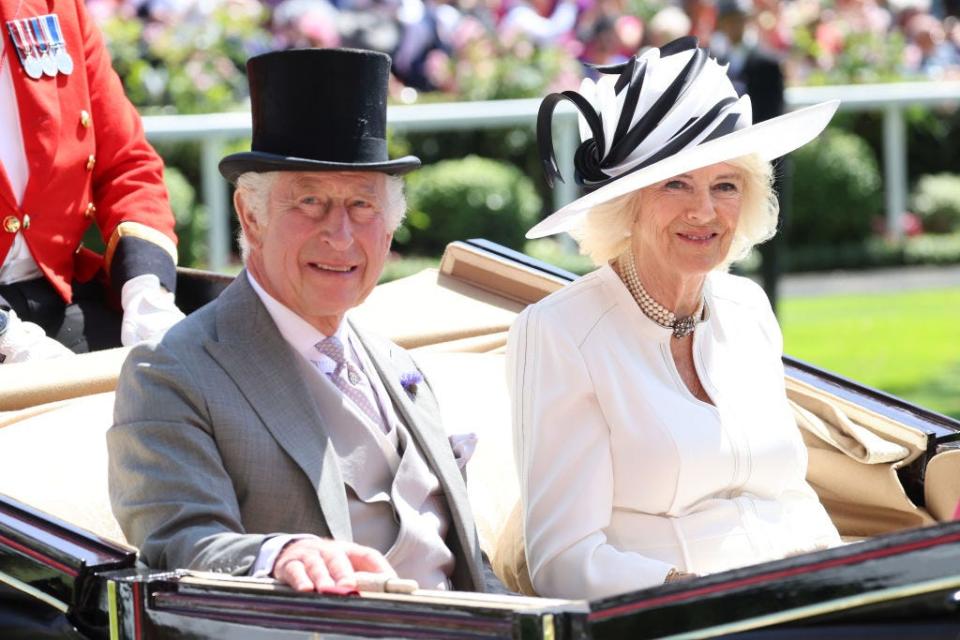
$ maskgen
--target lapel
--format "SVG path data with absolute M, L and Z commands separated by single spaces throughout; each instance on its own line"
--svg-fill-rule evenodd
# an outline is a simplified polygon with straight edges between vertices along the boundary
M 300 372 L 296 354 L 281 336 L 268 312 L 249 283 L 244 270 L 219 297 L 216 322 L 218 339 L 207 342 L 204 347 L 234 381 L 277 442 L 305 473 L 317 491 L 326 524 L 333 539 L 353 541 L 346 495 L 335 452 L 323 423 L 322 413 Z
M 35 81 L 26 75 L 8 32 L 6 22 L 15 18 L 20 19 L 51 13 L 51 7 L 43 0 L 7 0 L 0 0 L 0 17 L 6 51 L 6 62 L 9 66 L 19 110 L 21 129 L 28 166 L 29 176 L 23 200 L 26 204 L 32 191 L 42 192 L 55 157 L 61 122 L 59 95 L 59 90 L 65 90 L 66 79 L 62 74 L 52 78 L 44 76 Z M 82 53 L 82 47 L 69 41 L 80 37 L 79 30 L 71 29 L 65 25 L 64 34 L 78 68 L 75 73 L 83 73 L 83 60 L 77 55 Z M 15 209 L 20 209 L 4 175 L 0 195 Z
M 413 402 L 400 383 L 400 375 L 406 370 L 401 367 L 413 368 L 412 360 L 400 351 L 399 347 L 366 334 L 348 319 L 351 327 L 367 352 L 397 410 L 430 466 L 443 487 L 451 514 L 465 544 L 468 558 L 472 558 L 474 553 L 475 527 L 465 486 L 438 413 L 426 411 Z

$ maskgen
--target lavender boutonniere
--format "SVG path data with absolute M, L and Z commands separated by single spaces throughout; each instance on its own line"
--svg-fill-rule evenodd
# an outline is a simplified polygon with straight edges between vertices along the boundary
M 401 373 L 400 379 L 400 383 L 402 386 L 411 397 L 415 397 L 418 389 L 418 385 L 423 382 L 423 376 L 418 370 Z

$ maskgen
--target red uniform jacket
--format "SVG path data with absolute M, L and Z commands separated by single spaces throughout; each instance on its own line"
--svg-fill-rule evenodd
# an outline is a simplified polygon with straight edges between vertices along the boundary
M 35 262 L 68 303 L 71 299 L 71 281 L 89 279 L 103 262 L 87 250 L 80 251 L 81 240 L 88 227 L 95 221 L 107 243 L 106 266 L 108 274 L 119 243 L 148 248 L 144 262 L 156 264 L 158 254 L 176 259 L 174 221 L 164 184 L 162 161 L 146 141 L 138 113 L 125 96 L 99 32 L 86 10 L 82 0 L 0 0 L 0 17 L 6 52 L 5 64 L 10 67 L 18 103 L 29 177 L 21 206 L 17 204 L 6 176 L 0 165 L 0 264 L 5 259 L 17 230 L 21 230 Z M 74 73 L 32 80 L 24 71 L 6 27 L 6 21 L 57 13 L 66 47 L 74 62 Z M 123 269 L 123 280 L 141 274 Z M 120 243 L 123 237 L 139 239 L 135 242 Z M 160 279 L 172 289 L 168 276 Z M 140 273 L 156 271 L 145 266 Z M 125 250 L 125 254 L 145 252 Z

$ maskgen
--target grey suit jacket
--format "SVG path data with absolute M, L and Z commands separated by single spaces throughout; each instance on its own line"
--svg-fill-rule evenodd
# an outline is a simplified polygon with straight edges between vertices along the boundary
M 156 569 L 190 568 L 241 574 L 248 573 L 266 536 L 282 533 L 309 533 L 341 540 L 352 540 L 346 494 L 335 452 L 324 427 L 324 412 L 297 371 L 296 354 L 284 340 L 243 273 L 218 298 L 171 329 L 159 344 L 135 347 L 125 363 L 118 383 L 113 427 L 108 432 L 110 498 L 115 514 L 127 538 L 138 547 L 145 562 Z M 439 409 L 427 384 L 421 384 L 413 399 L 400 385 L 400 373 L 416 369 L 410 355 L 392 343 L 363 333 L 354 326 L 394 403 L 397 413 L 405 422 L 445 491 L 452 520 L 447 542 L 456 558 L 453 586 L 461 590 L 485 590 L 479 545 L 464 483 L 439 420 Z

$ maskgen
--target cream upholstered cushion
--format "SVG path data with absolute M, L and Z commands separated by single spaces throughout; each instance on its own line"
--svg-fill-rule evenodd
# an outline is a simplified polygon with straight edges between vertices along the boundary
M 30 506 L 116 542 L 125 543 L 125 538 L 111 511 L 107 485 L 107 453 L 105 433 L 112 423 L 114 393 L 108 392 L 36 406 L 26 410 L 0 413 L 0 492 Z
M 906 494 L 896 471 L 923 453 L 926 443 L 925 434 L 840 398 L 820 391 L 805 383 L 787 378 L 787 392 L 808 451 L 808 481 L 817 493 L 842 536 L 861 537 L 932 524 L 936 522 L 927 511 L 915 505 Z
M 420 349 L 412 352 L 438 398 L 445 427 L 448 433 L 475 432 L 478 436 L 477 449 L 467 468 L 467 486 L 482 548 L 490 558 L 494 571 L 508 589 L 527 595 L 536 595 L 529 577 L 524 550 L 523 525 L 519 499 L 519 488 L 513 456 L 510 405 L 505 381 L 504 358 L 503 353 L 462 353 Z
M 939 453 L 930 460 L 926 468 L 924 485 L 926 506 L 930 513 L 939 521 L 948 521 L 960 516 L 960 449 L 950 449 Z
M 509 400 L 505 383 L 503 354 L 439 352 L 417 350 L 413 352 L 414 358 L 437 396 L 445 428 L 448 434 L 474 432 L 478 437 L 477 448 L 467 467 L 467 485 L 471 504 L 477 524 L 481 546 L 491 557 L 501 531 L 518 497 L 518 487 L 513 459 Z

